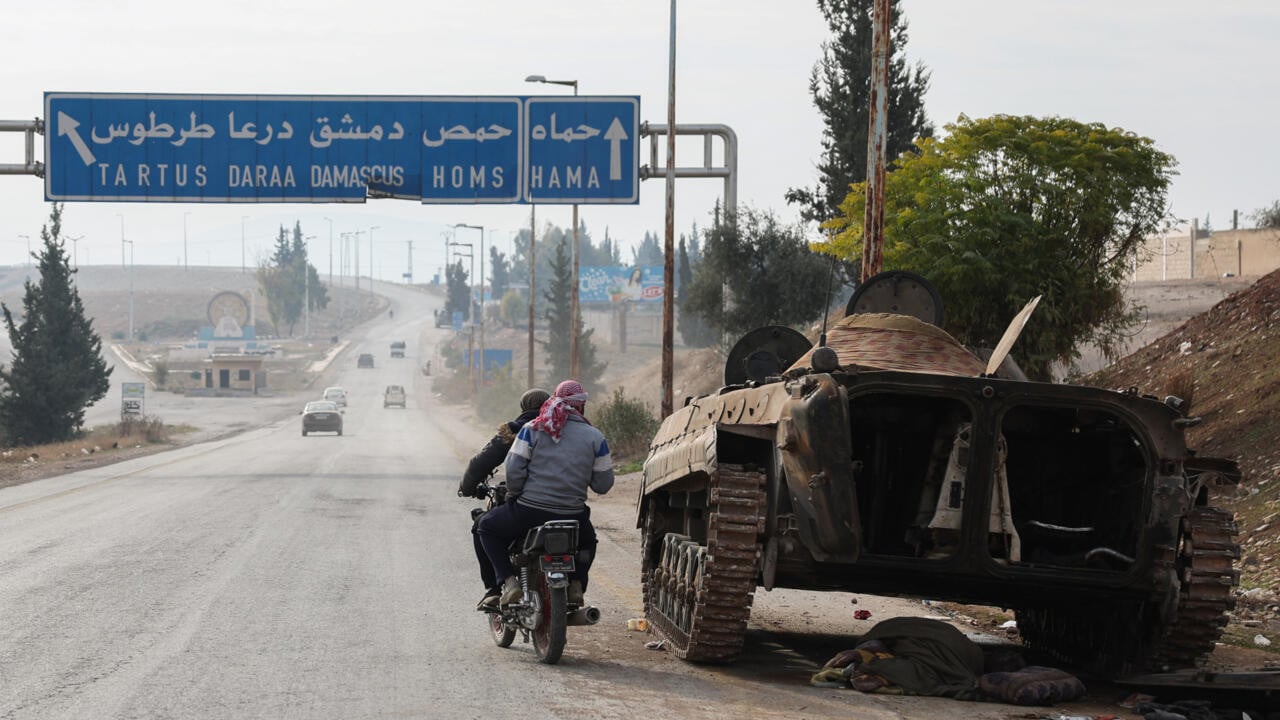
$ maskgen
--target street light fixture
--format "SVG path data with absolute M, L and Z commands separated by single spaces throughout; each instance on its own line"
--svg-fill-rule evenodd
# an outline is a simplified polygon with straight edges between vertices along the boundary
M 31 262 L 30 236 L 26 234 L 18 234 L 17 237 L 22 238 L 26 240 L 27 252 L 26 262 L 24 264 L 29 266 Z
M 183 215 L 184 235 L 184 252 L 183 257 L 184 267 L 184 271 L 188 271 L 188 242 L 187 223 L 187 219 L 191 212 L 186 210 Z
M 375 268 L 373 256 L 374 232 L 375 230 L 380 229 L 380 226 L 371 226 L 369 230 L 369 267 L 370 277 L 369 288 L 372 295 L 373 285 L 375 277 Z
M 579 321 L 579 236 L 578 203 L 573 203 L 572 208 L 573 240 L 572 245 L 572 277 L 571 300 L 570 377 L 575 380 L 580 378 Z M 542 75 L 528 75 L 525 81 L 573 87 L 574 96 L 578 96 L 578 80 L 551 80 Z

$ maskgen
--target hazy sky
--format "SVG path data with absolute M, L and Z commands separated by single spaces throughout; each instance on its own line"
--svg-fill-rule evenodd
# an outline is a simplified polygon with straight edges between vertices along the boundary
M 22 120 L 40 116 L 44 91 L 106 92 L 398 95 L 549 95 L 570 89 L 523 82 L 528 74 L 579 81 L 581 94 L 639 95 L 642 121 L 666 123 L 668 2 L 474 0 L 460 3 L 388 0 L 374 3 L 307 1 L 189 3 L 141 1 L 57 0 L 32 3 L 5 2 L 0 30 L 0 120 Z M 924 63 L 933 76 L 925 107 L 939 129 L 962 113 L 1058 115 L 1116 126 L 1150 138 L 1180 161 L 1171 196 L 1174 214 L 1229 228 L 1233 208 L 1245 214 L 1280 198 L 1280 149 L 1272 135 L 1280 110 L 1280 74 L 1273 44 L 1280 35 L 1280 5 L 1270 0 L 1170 0 L 902 0 L 909 24 L 907 58 Z M 746 0 L 729 3 L 684 1 L 678 11 L 676 123 L 722 123 L 734 128 L 740 143 L 739 202 L 793 219 L 798 214 L 781 199 L 787 187 L 813 185 L 822 127 L 808 92 L 808 77 L 828 33 L 813 1 Z M 67 205 L 64 228 L 82 265 L 119 262 L 122 226 L 138 264 L 181 263 L 185 225 L 189 263 L 235 266 L 244 258 L 251 267 L 270 250 L 278 226 L 301 221 L 319 271 L 328 273 L 331 225 L 336 256 L 342 232 L 363 231 L 361 268 L 367 271 L 369 229 L 375 225 L 373 255 L 377 277 L 397 280 L 406 269 L 409 239 L 414 241 L 414 276 L 425 280 L 444 263 L 443 233 L 455 223 L 480 224 L 492 230 L 487 241 L 508 249 L 512 232 L 529 224 L 528 207 L 422 205 L 408 201 L 380 200 L 357 205 L 75 203 Z M 41 180 L 30 176 L 0 176 L 0 265 L 25 262 L 28 234 L 34 244 L 48 215 Z M 637 206 L 581 206 L 582 219 L 597 238 L 608 232 L 627 246 L 663 229 L 664 189 L 661 179 L 643 182 Z M 678 180 L 675 205 L 677 232 L 706 223 L 724 185 L 718 180 Z M 21 134 L 2 133 L 0 163 L 22 162 Z M 570 208 L 540 206 L 537 220 L 570 226 Z M 701 161 L 700 143 L 677 143 L 682 166 Z

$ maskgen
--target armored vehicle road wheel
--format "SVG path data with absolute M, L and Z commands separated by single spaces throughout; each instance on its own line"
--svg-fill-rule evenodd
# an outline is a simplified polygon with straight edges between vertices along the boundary
M 756 584 L 760 537 L 764 530 L 765 473 L 739 466 L 721 465 L 709 482 L 707 512 L 705 517 L 707 544 L 702 544 L 685 535 L 667 532 L 658 537 L 662 525 L 651 514 L 644 526 L 645 559 L 642 578 L 646 615 L 650 623 L 666 639 L 677 656 L 690 661 L 721 662 L 733 660 L 741 651 Z

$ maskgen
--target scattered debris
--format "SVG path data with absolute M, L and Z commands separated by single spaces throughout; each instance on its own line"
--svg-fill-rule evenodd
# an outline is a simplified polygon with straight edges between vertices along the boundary
M 661 640 L 653 641 L 646 642 L 644 646 L 646 649 L 655 650 L 665 650 L 666 639 Z
M 1266 647 L 1271 645 L 1271 642 L 1268 638 L 1261 634 L 1256 634 L 1253 640 L 1254 644 L 1260 647 Z

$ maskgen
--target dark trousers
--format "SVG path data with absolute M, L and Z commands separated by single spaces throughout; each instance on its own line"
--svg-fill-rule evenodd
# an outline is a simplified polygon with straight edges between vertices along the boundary
M 500 585 L 515 572 L 509 558 L 509 547 L 512 541 L 523 536 L 530 529 L 551 520 L 579 520 L 579 549 L 588 552 L 580 553 L 575 572 L 570 574 L 570 578 L 580 581 L 584 592 L 588 583 L 588 572 L 594 557 L 597 544 L 597 537 L 590 519 L 590 508 L 573 515 L 562 515 L 539 509 L 528 507 L 515 502 L 509 502 L 490 510 L 481 517 L 476 527 L 476 534 L 495 572 L 496 583 Z
M 487 590 L 498 588 L 499 584 L 496 579 L 494 569 L 485 551 L 478 533 L 479 520 L 485 516 L 481 515 L 473 522 L 472 532 L 474 549 L 479 566 L 481 579 L 484 586 Z

